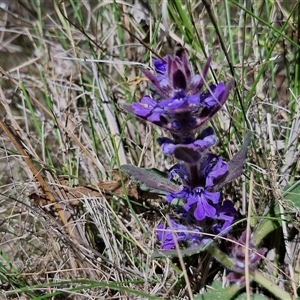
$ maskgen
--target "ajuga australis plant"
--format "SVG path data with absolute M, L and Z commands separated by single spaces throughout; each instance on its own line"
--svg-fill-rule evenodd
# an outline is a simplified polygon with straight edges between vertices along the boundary
M 211 58 L 207 59 L 201 74 L 194 74 L 188 55 L 181 45 L 177 45 L 174 56 L 167 55 L 161 59 L 155 59 L 153 63 L 155 69 L 154 73 L 144 69 L 140 71 L 150 80 L 158 95 L 154 98 L 146 94 L 138 103 L 126 104 L 122 107 L 128 112 L 160 127 L 169 133 L 169 137 L 159 137 L 157 141 L 165 155 L 173 156 L 177 163 L 167 171 L 167 178 L 160 177 L 151 171 L 128 165 L 122 166 L 122 170 L 153 191 L 163 195 L 173 208 L 165 223 L 159 224 L 157 228 L 157 237 L 161 250 L 171 250 L 177 244 L 182 248 L 214 249 L 210 251 L 223 265 L 232 270 L 228 277 L 229 282 L 237 282 L 241 287 L 244 283 L 245 257 L 243 249 L 245 244 L 246 230 L 239 240 L 231 239 L 233 244 L 228 246 L 229 256 L 221 251 L 216 251 L 218 237 L 224 237 L 230 234 L 237 212 L 231 200 L 221 198 L 220 190 L 225 184 L 241 176 L 246 158 L 247 148 L 250 142 L 251 134 L 246 134 L 242 148 L 229 162 L 224 161 L 220 156 L 208 150 L 218 142 L 213 129 L 207 124 L 226 102 L 234 85 L 233 79 L 227 83 L 221 82 L 209 86 L 205 79 L 210 68 Z M 249 269 L 252 273 L 266 250 L 260 249 L 252 255 L 249 261 Z M 251 241 L 250 245 L 253 249 L 255 244 Z

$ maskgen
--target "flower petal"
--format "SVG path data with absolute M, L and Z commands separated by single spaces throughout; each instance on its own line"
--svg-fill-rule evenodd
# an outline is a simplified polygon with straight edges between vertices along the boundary
M 201 221 L 202 220 L 206 217 L 211 217 L 215 216 L 216 213 L 216 209 L 208 203 L 204 195 L 204 193 L 202 193 L 200 202 L 198 200 L 197 206 L 194 212 L 194 215 L 196 219 Z

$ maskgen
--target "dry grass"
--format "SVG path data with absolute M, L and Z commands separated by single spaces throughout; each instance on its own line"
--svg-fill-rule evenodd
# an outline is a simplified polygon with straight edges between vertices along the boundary
M 2 273 L 17 279 L 3 281 L 3 288 L 7 296 L 35 298 L 42 295 L 76 299 L 140 298 L 167 293 L 169 288 L 156 272 L 157 268 L 171 276 L 166 265 L 150 259 L 155 239 L 154 234 L 155 222 L 146 222 L 145 208 L 140 204 L 135 205 L 140 212 L 137 217 L 127 196 L 138 197 L 138 191 L 116 173 L 112 179 L 111 169 L 130 161 L 153 166 L 155 153 L 148 149 L 152 142 L 151 129 L 139 123 L 129 124 L 125 114 L 120 114 L 119 103 L 132 100 L 134 93 L 144 93 L 146 83 L 138 87 L 128 84 L 137 77 L 137 67 L 144 62 L 145 48 L 126 32 L 120 33 L 117 24 L 121 21 L 130 28 L 138 26 L 132 19 L 129 13 L 131 5 L 110 3 L 106 5 L 96 2 L 78 2 L 78 11 L 69 3 L 58 4 L 42 1 L 38 10 L 38 3 L 14 2 L 5 7 L 2 33 L 2 52 L 6 55 L 1 58 L 1 125 L 2 131 L 1 164 L 2 168 L 1 205 L 1 227 Z M 85 21 L 79 25 L 80 18 Z

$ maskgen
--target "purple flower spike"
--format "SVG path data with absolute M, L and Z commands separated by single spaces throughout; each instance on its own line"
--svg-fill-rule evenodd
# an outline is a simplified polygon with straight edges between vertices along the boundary
M 123 105 L 125 110 L 170 132 L 169 137 L 161 137 L 157 139 L 163 153 L 170 155 L 179 162 L 168 170 L 168 178 L 156 170 L 146 170 L 125 164 L 123 170 L 139 183 L 141 189 L 162 195 L 175 208 L 168 224 L 160 224 L 157 228 L 157 237 L 160 242 L 162 249 L 173 249 L 177 243 L 188 248 L 195 245 L 198 250 L 209 242 L 215 243 L 213 236 L 225 236 L 230 230 L 237 212 L 230 200 L 222 201 L 219 189 L 226 183 L 235 179 L 242 174 L 247 152 L 247 147 L 250 141 L 250 135 L 246 136 L 241 150 L 227 163 L 219 156 L 208 151 L 217 141 L 213 129 L 205 124 L 217 113 L 227 100 L 230 92 L 234 85 L 234 79 L 227 84 L 221 82 L 211 85 L 206 78 L 211 65 L 211 57 L 208 58 L 200 74 L 194 74 L 189 58 L 185 50 L 180 45 L 175 50 L 175 56 L 168 55 L 160 59 L 153 59 L 154 73 L 146 69 L 141 70 L 155 89 L 155 98 L 146 95 L 137 103 Z M 243 246 L 233 244 L 231 247 L 233 268 L 228 277 L 230 281 L 242 282 L 245 268 Z M 260 260 L 259 255 L 265 253 L 266 249 L 259 249 L 257 253 L 249 249 L 250 272 L 254 270 Z M 245 232 L 238 242 L 245 246 Z M 192 249 L 186 253 L 191 254 L 195 253 Z M 250 248 L 254 246 L 251 239 Z
M 210 86 L 207 91 L 201 92 L 210 66 L 211 58 L 208 58 L 201 74 L 194 75 L 186 51 L 180 46 L 176 49 L 175 56 L 166 55 L 163 59 L 154 59 L 155 74 L 145 69 L 141 70 L 143 74 L 147 77 L 159 94 L 161 98 L 158 100 L 153 99 L 148 96 L 142 98 L 141 102 L 133 104 L 131 106 L 124 104 L 124 109 L 165 129 L 170 131 L 178 136 L 183 137 L 192 133 L 193 130 L 199 127 L 209 120 L 221 107 L 225 102 L 233 85 L 232 81 L 226 86 L 221 81 L 219 84 Z
M 245 267 L 245 262 L 246 250 L 248 253 L 249 261 L 247 267 L 251 273 L 253 272 L 259 263 L 262 256 L 266 253 L 267 249 L 265 248 L 261 248 L 255 251 L 254 249 L 255 247 L 251 233 L 249 236 L 249 249 L 244 248 L 246 245 L 247 231 L 244 231 L 239 239 L 234 243 L 229 246 L 231 255 L 234 262 L 233 270 L 235 271 L 228 274 L 227 278 L 230 282 L 234 282 L 239 285 L 243 285 L 245 283 L 245 279 L 244 275 L 246 266 Z

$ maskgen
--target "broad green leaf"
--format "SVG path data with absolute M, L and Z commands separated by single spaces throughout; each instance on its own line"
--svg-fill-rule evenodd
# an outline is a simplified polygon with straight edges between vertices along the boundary
M 133 182 L 139 185 L 140 189 L 144 191 L 158 194 L 165 195 L 170 192 L 175 192 L 180 190 L 180 186 L 175 184 L 176 183 L 171 182 L 166 174 L 156 169 L 147 169 L 141 168 L 131 165 L 121 165 L 121 171 L 127 173 L 130 177 Z
M 180 253 L 176 250 L 166 250 L 156 251 L 152 254 L 151 258 L 154 259 L 160 258 L 167 257 L 169 258 L 182 256 L 182 257 L 186 256 L 190 256 L 196 254 L 197 254 L 205 250 L 205 247 L 201 248 L 198 246 L 195 246 L 184 249 L 180 249 Z
M 276 229 L 281 226 L 281 222 L 275 218 L 273 216 L 273 218 L 266 216 L 264 220 L 259 224 L 254 233 L 253 240 L 256 246 L 258 246 L 267 235 Z

